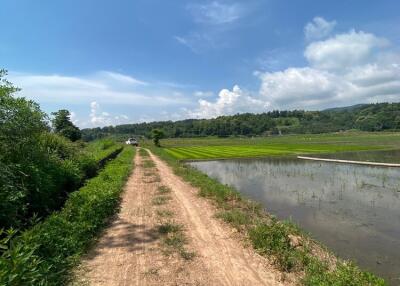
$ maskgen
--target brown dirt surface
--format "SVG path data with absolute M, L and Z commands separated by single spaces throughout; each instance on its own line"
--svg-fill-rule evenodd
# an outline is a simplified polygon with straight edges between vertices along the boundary
M 168 165 L 153 154 L 146 158 L 137 153 L 135 160 L 135 168 L 127 183 L 123 195 L 119 214 L 105 231 L 97 243 L 83 260 L 82 264 L 76 272 L 76 282 L 89 285 L 231 285 L 291 285 L 290 281 L 285 281 L 285 275 L 275 269 L 267 259 L 259 255 L 250 247 L 245 246 L 242 239 L 231 227 L 215 217 L 216 209 L 209 201 L 197 195 L 198 190 L 174 174 Z M 160 233 L 159 226 L 167 222 L 182 226 L 180 233 L 184 239 L 185 253 L 193 253 L 195 256 L 185 257 L 178 249 L 166 244 L 166 235 Z M 159 186 L 167 186 L 171 191 L 167 194 L 160 194 Z M 145 168 L 144 160 L 152 160 L 156 166 Z M 170 199 L 159 204 L 155 202 L 161 195 Z M 171 217 L 167 217 L 159 214 L 167 211 Z

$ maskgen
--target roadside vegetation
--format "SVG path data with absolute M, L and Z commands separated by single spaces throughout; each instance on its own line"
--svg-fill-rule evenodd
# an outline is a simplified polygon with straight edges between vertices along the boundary
M 0 245 L 2 250 L 0 258 L 0 285 L 63 285 L 69 278 L 69 270 L 78 262 L 80 257 L 90 245 L 93 239 L 106 224 L 108 219 L 117 211 L 121 192 L 132 167 L 132 159 L 135 152 L 133 148 L 125 148 L 114 160 L 107 164 L 105 168 L 94 178 L 90 180 L 78 191 L 71 193 L 69 197 L 61 211 L 55 212 L 42 222 L 37 224 L 32 228 L 15 237 L 15 233 L 12 229 L 1 236 Z
M 103 225 L 105 221 L 116 209 L 120 192 L 131 167 L 133 149 L 127 149 L 120 154 L 123 148 L 121 144 L 105 139 L 87 143 L 79 140 L 81 136 L 80 130 L 71 122 L 70 114 L 66 109 L 56 112 L 50 117 L 42 111 L 37 103 L 14 95 L 20 90 L 5 79 L 6 71 L 0 69 L 0 228 L 0 285 L 60 285 L 65 281 L 68 270 Z M 119 157 L 102 169 L 109 161 L 115 158 L 120 153 Z
M 53 126 L 49 125 L 49 118 L 35 102 L 14 95 L 19 89 L 15 87 L 5 79 L 6 74 L 5 70 L 0 70 L 0 187 L 0 229 L 16 228 L 25 229 L 33 225 L 54 211 L 59 209 L 63 206 L 68 194 L 78 189 L 89 178 L 93 177 L 101 166 L 109 159 L 116 156 L 121 149 L 120 145 L 110 141 L 101 141 L 88 144 L 81 141 L 76 141 L 80 136 L 80 131 L 70 120 L 68 111 L 64 110 L 54 113 Z
M 234 189 L 222 184 L 202 173 L 180 162 L 165 149 L 150 146 L 151 150 L 173 168 L 175 173 L 199 189 L 199 195 L 213 200 L 220 210 L 217 216 L 230 224 L 246 237 L 259 253 L 273 258 L 276 265 L 280 270 L 289 273 L 296 273 L 300 276 L 302 285 L 331 285 L 344 286 L 373 285 L 386 285 L 383 279 L 379 278 L 372 274 L 361 270 L 355 265 L 350 262 L 339 259 L 318 243 L 313 240 L 292 223 L 287 221 L 279 221 L 264 211 L 260 205 L 244 198 Z

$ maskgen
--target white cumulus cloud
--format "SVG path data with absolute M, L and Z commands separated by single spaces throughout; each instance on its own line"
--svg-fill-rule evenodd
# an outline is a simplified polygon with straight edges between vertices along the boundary
M 271 73 L 260 73 L 259 77 L 261 81 L 261 87 L 259 93 L 263 99 L 271 103 L 272 106 L 282 108 L 295 108 L 299 106 L 306 107 L 311 107 L 315 105 L 319 105 L 323 102 L 327 103 L 332 100 L 332 95 L 339 90 L 343 88 L 342 84 L 335 75 L 328 72 L 314 69 L 309 67 L 303 68 L 289 68 L 283 71 Z
M 256 72 L 255 75 L 261 80 L 259 91 L 251 94 L 243 92 L 237 85 L 230 91 L 223 88 L 216 101 L 201 99 L 197 108 L 187 113 L 193 117 L 203 117 L 208 118 L 228 114 L 247 112 L 262 112 L 274 109 L 300 109 L 313 110 L 336 106 L 345 106 L 360 103 L 389 102 L 400 101 L 400 55 L 392 50 L 389 40 L 365 32 L 351 30 L 347 33 L 339 34 L 322 41 L 311 42 L 306 48 L 304 54 L 309 64 L 303 67 L 290 67 L 282 71 L 270 72 Z
M 344 34 L 340 34 L 326 40 L 314 42 L 308 45 L 304 53 L 305 56 L 312 66 L 322 69 L 344 69 L 368 63 L 375 60 L 374 58 L 377 53 L 381 53 L 383 48 L 389 45 L 389 41 L 383 38 L 379 38 L 370 33 L 352 31 Z
M 199 118 L 210 118 L 222 115 L 226 115 L 239 113 L 250 112 L 262 112 L 268 107 L 269 103 L 265 102 L 253 97 L 249 94 L 242 90 L 239 86 L 235 85 L 232 90 L 224 89 L 220 91 L 217 99 L 214 103 L 203 99 L 198 100 L 199 106 L 196 110 L 189 111 L 187 115 L 190 117 Z
M 127 123 L 129 122 L 129 118 L 128 116 L 123 114 L 117 115 L 113 115 L 108 112 L 104 111 L 102 111 L 102 109 L 99 103 L 95 101 L 94 101 L 90 103 L 90 112 L 89 116 L 90 120 L 90 123 L 84 123 L 85 126 L 89 126 L 93 127 L 104 126 L 115 125 Z

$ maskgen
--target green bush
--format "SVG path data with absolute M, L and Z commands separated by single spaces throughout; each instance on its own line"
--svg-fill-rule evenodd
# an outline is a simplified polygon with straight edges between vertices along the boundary
M 5 70 L 0 70 L 0 188 L 0 228 L 6 229 L 11 227 L 23 229 L 30 226 L 31 217 L 44 217 L 62 207 L 69 193 L 80 187 L 86 179 L 94 176 L 99 168 L 111 157 L 115 157 L 121 149 L 121 146 L 110 140 L 103 141 L 98 149 L 82 148 L 82 142 L 74 143 L 63 137 L 50 132 L 47 115 L 41 111 L 39 105 L 27 99 L 12 96 L 18 90 L 3 78 L 6 74 Z
M 69 269 L 75 264 L 78 258 L 86 249 L 92 240 L 106 223 L 108 218 L 116 212 L 121 191 L 130 172 L 132 165 L 132 158 L 135 150 L 127 147 L 117 158 L 111 162 L 100 172 L 98 176 L 88 181 L 86 185 L 78 191 L 71 193 L 62 210 L 51 215 L 43 222 L 38 224 L 15 239 L 10 239 L 2 243 L 3 252 L 0 258 L 0 285 L 61 285 L 67 281 Z

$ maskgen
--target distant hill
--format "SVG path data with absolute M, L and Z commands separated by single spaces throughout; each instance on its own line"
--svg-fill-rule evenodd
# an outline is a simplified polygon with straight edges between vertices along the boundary
M 108 136 L 149 136 L 151 130 L 157 128 L 162 129 L 166 133 L 167 137 L 171 137 L 228 136 L 262 136 L 276 134 L 290 134 L 321 133 L 341 131 L 354 129 L 364 131 L 382 131 L 387 130 L 400 131 L 400 103 L 378 103 L 376 104 L 359 104 L 351 106 L 326 109 L 321 111 L 307 111 L 301 110 L 285 111 L 280 111 L 276 110 L 258 114 L 247 113 L 228 116 L 222 116 L 212 119 L 190 119 L 178 121 L 164 121 L 145 123 L 127 124 L 100 128 L 82 129 L 83 138 L 88 141 Z
M 336 112 L 345 111 L 351 111 L 363 108 L 364 107 L 369 105 L 367 104 L 357 104 L 355 105 L 342 107 L 338 107 L 330 108 L 322 110 L 322 112 L 327 112 L 332 111 Z

